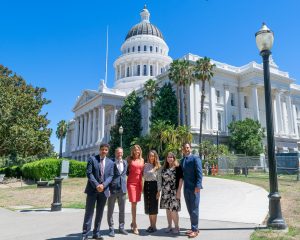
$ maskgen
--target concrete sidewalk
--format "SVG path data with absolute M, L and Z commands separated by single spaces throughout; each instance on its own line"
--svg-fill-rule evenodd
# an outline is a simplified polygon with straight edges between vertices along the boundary
M 204 178 L 204 188 L 201 193 L 200 228 L 200 234 L 196 239 L 223 240 L 248 240 L 255 228 L 260 226 L 268 211 L 268 193 L 264 190 L 256 186 L 244 183 L 228 180 L 212 178 Z M 84 210 L 76 209 L 65 209 L 61 212 L 51 212 L 47 209 L 33 210 L 25 210 L 16 212 L 0 208 L 0 228 L 1 230 L 0 239 L 10 240 L 14 239 L 31 240 L 47 239 L 66 240 L 79 239 L 82 225 Z M 184 231 L 190 228 L 190 223 L 185 205 L 184 198 L 182 198 L 182 209 L 180 213 L 180 223 L 181 231 L 180 235 L 165 234 L 163 229 L 167 226 L 167 222 L 164 211 L 160 210 L 157 223 L 158 231 L 150 236 L 145 230 L 149 225 L 148 216 L 144 214 L 143 207 L 143 201 L 138 204 L 138 214 L 137 218 L 140 231 L 140 236 L 130 234 L 127 236 L 116 234 L 115 239 L 150 239 L 157 240 L 164 237 L 182 239 L 188 239 L 184 235 Z M 102 233 L 105 239 L 113 239 L 108 236 L 106 216 L 106 211 L 103 217 L 101 229 L 105 229 Z M 128 230 L 131 220 L 130 209 L 130 205 L 126 204 L 126 222 L 125 226 Z M 118 227 L 118 216 L 115 212 L 115 223 Z

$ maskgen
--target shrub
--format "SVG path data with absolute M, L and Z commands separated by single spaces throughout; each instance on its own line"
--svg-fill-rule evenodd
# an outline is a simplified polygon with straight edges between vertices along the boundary
M 5 174 L 5 177 L 12 178 L 12 177 L 19 178 L 21 178 L 19 177 L 23 175 L 22 174 L 21 167 L 17 166 L 10 166 L 12 167 L 8 167 L 0 168 L 0 174 Z
M 25 178 L 37 180 L 41 179 L 46 180 L 50 180 L 60 175 L 61 164 L 61 160 L 55 159 L 43 159 L 41 160 L 29 163 L 23 165 L 22 169 L 22 173 L 24 177 Z
M 74 160 L 69 160 L 69 177 L 85 177 L 86 175 L 86 171 L 87 163 L 85 162 L 81 162 Z

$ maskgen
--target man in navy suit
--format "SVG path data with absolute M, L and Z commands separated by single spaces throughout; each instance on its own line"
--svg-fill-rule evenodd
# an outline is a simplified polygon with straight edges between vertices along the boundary
M 198 229 L 199 213 L 200 193 L 200 189 L 202 189 L 202 166 L 201 159 L 197 156 L 191 154 L 191 146 L 189 143 L 185 143 L 182 147 L 184 157 L 181 161 L 181 166 L 183 170 L 184 182 L 184 194 L 185 200 L 190 217 L 191 223 L 191 229 L 187 231 L 188 238 L 193 238 L 197 237 L 199 231 Z
M 124 229 L 125 219 L 125 210 L 126 194 L 127 190 L 126 185 L 126 178 L 127 178 L 126 174 L 128 165 L 126 160 L 123 159 L 123 150 L 120 146 L 115 150 L 114 171 L 113 179 L 109 187 L 111 195 L 108 199 L 108 204 L 107 219 L 109 227 L 109 236 L 115 237 L 113 216 L 114 208 L 116 200 L 118 201 L 119 213 L 119 233 L 126 235 L 129 233 Z
M 112 180 L 113 176 L 113 168 L 114 164 L 112 160 L 106 157 L 108 153 L 109 149 L 109 145 L 104 143 L 100 145 L 99 151 L 99 155 L 93 156 L 88 159 L 87 170 L 87 177 L 88 179 L 85 191 L 87 195 L 86 202 L 85 214 L 84 218 L 82 240 L 88 240 L 88 235 L 91 229 L 92 220 L 95 206 L 96 202 L 96 214 L 94 223 L 93 236 L 94 239 L 103 239 L 100 234 L 100 227 L 104 209 L 106 201 L 109 196 L 109 185 Z

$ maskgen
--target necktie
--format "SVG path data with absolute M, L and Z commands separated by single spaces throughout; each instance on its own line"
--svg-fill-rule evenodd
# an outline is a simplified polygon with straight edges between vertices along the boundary
M 100 159 L 100 166 L 101 180 L 103 183 L 104 179 L 104 167 L 103 163 L 104 159 Z

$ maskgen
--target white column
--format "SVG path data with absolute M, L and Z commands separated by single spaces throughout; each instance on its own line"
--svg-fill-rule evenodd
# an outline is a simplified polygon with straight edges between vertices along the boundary
M 81 115 L 80 118 L 80 123 L 79 138 L 79 147 L 82 147 L 82 143 L 83 133 L 83 115 Z
M 289 95 L 286 96 L 287 108 L 288 124 L 288 126 L 289 134 L 293 134 L 295 133 L 294 130 L 294 121 L 292 113 L 292 109 L 291 96 Z
M 259 110 L 258 100 L 257 87 L 256 85 L 252 85 L 252 101 L 253 109 L 254 119 L 260 121 Z
M 217 113 L 215 107 L 216 102 L 215 91 L 215 87 L 213 85 L 214 83 L 212 82 L 210 86 L 210 119 L 211 129 L 213 130 L 217 130 Z
M 190 120 L 190 126 L 193 127 L 196 125 L 195 116 L 196 115 L 195 110 L 195 106 L 194 102 L 195 96 L 195 83 L 192 83 L 189 88 L 190 92 L 189 97 L 190 98 L 186 100 L 189 100 L 189 103 L 188 103 L 190 111 L 188 112 L 190 112 L 190 116 L 188 117 Z
M 127 70 L 128 66 L 126 62 L 125 64 L 125 77 L 127 77 Z
M 131 76 L 134 76 L 134 63 L 132 63 L 131 68 Z
M 294 123 L 293 121 L 294 125 L 294 126 L 296 138 L 299 138 L 299 135 L 297 123 L 297 117 L 296 106 L 294 105 L 292 105 L 293 117 Z
M 276 98 L 275 96 L 276 102 L 277 115 L 278 129 L 278 133 L 282 133 L 283 131 L 282 118 L 282 114 L 281 99 L 281 92 L 277 91 L 276 94 Z
M 75 119 L 75 145 L 74 146 L 76 150 L 78 146 L 79 131 L 79 119 L 77 116 Z
M 113 125 L 116 125 L 116 122 L 118 110 L 116 106 L 115 105 L 114 112 L 114 120 Z
M 84 120 L 83 135 L 83 146 L 85 149 L 87 142 L 87 134 L 88 126 L 87 122 L 88 124 L 87 117 L 87 113 L 84 113 Z
M 150 61 L 148 61 L 147 70 L 147 76 L 150 76 Z
M 93 111 L 93 121 L 92 128 L 93 126 L 92 131 L 92 144 L 93 146 L 96 142 L 96 138 L 97 134 L 96 129 L 96 108 L 94 108 Z
M 156 76 L 159 75 L 159 66 L 157 61 L 156 64 Z
M 100 106 L 99 109 L 98 127 L 98 142 L 100 143 L 103 139 L 104 135 L 105 119 L 105 111 L 104 106 Z
M 201 106 L 200 97 L 201 92 L 200 91 L 200 82 L 196 82 L 195 85 L 194 103 L 195 107 L 195 125 L 196 127 L 199 126 L 199 131 L 200 129 L 200 110 Z
M 274 133 L 278 134 L 279 133 L 278 124 L 277 113 L 278 115 L 277 111 L 276 98 L 275 96 L 273 99 L 273 113 L 274 129 Z
M 88 125 L 87 140 L 87 145 L 89 146 L 91 142 L 91 135 L 92 119 L 92 111 L 89 111 L 88 114 Z
M 283 101 L 282 104 L 282 112 L 283 116 L 282 114 L 283 120 L 283 130 L 284 134 L 288 134 L 288 130 L 287 121 L 288 120 L 287 113 L 287 105 L 285 101 Z
M 231 117 L 230 100 L 230 94 L 228 85 L 224 85 L 224 93 L 225 91 L 224 104 L 225 120 L 225 130 L 228 134 L 228 127 L 227 129 L 228 124 L 231 122 L 230 115 Z

